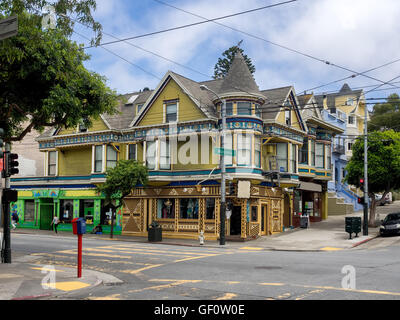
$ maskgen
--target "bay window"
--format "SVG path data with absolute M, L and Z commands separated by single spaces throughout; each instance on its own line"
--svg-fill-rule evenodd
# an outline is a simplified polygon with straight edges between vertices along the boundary
M 171 169 L 170 152 L 170 145 L 169 141 L 161 140 L 160 141 L 160 169 L 163 170 L 169 170 Z
M 155 170 L 156 166 L 157 151 L 156 144 L 157 146 L 157 141 L 147 141 L 146 146 L 147 144 L 146 153 L 146 166 L 147 166 L 149 170 Z
M 323 143 L 316 143 L 316 150 L 315 157 L 316 167 L 319 168 L 324 168 L 325 166 L 325 147 Z
M 291 156 L 290 160 L 291 164 L 291 172 L 293 173 L 297 173 L 297 158 L 296 145 L 292 144 L 291 147 Z
M 251 166 L 252 160 L 251 162 L 252 146 L 252 142 L 251 135 L 243 134 L 239 134 L 237 135 L 238 141 L 238 165 L 241 166 Z
M 278 170 L 281 172 L 288 172 L 288 145 L 285 143 L 277 143 L 277 162 Z
M 261 139 L 257 137 L 255 137 L 255 153 L 254 151 L 255 159 L 255 166 L 258 168 L 262 167 L 261 166 Z
M 252 114 L 251 109 L 252 111 L 252 107 L 250 102 L 237 102 L 237 114 L 240 115 L 250 115 Z

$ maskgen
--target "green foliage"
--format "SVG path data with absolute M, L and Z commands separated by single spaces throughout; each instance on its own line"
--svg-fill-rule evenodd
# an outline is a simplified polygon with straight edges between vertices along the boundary
M 41 17 L 24 13 L 19 15 L 19 32 L 17 36 L 5 40 L 0 43 L 0 119 L 6 119 L 6 141 L 20 141 L 32 129 L 42 131 L 46 126 L 57 127 L 73 127 L 83 121 L 88 128 L 93 120 L 99 118 L 102 113 L 116 113 L 117 95 L 105 85 L 105 79 L 97 73 L 88 71 L 83 64 L 89 58 L 77 44 L 67 39 L 64 31 L 58 29 L 46 31 L 41 31 Z M 31 123 L 26 128 L 26 122 Z
M 221 79 L 225 77 L 229 71 L 229 70 L 234 58 L 237 51 L 240 51 L 244 58 L 249 69 L 252 74 L 254 74 L 256 70 L 254 65 L 253 65 L 251 60 L 248 56 L 244 54 L 244 50 L 236 46 L 233 46 L 224 52 L 222 55 L 225 58 L 219 58 L 217 63 L 214 68 L 214 79 Z
M 133 188 L 139 185 L 143 186 L 147 185 L 148 179 L 148 170 L 146 166 L 137 161 L 131 160 L 119 160 L 115 168 L 111 168 L 107 169 L 106 174 L 106 181 L 104 184 L 97 186 L 97 192 L 103 194 L 106 198 L 106 202 L 111 202 L 109 201 L 115 200 L 122 206 L 122 199 L 129 195 L 132 191 Z
M 49 5 L 53 7 L 57 16 L 57 29 L 62 32 L 65 36 L 69 36 L 73 33 L 73 29 L 75 24 L 74 20 L 84 24 L 90 26 L 96 35 L 92 40 L 92 44 L 99 44 L 102 37 L 102 28 L 101 24 L 95 21 L 92 14 L 96 9 L 96 0 L 55 0 L 51 1 L 43 0 L 0 0 L 0 12 L 7 16 L 10 15 L 19 15 L 26 12 L 31 14 L 40 15 L 45 7 Z M 73 17 L 73 20 L 70 19 L 66 17 Z
M 373 132 L 368 135 L 368 189 L 370 194 L 374 193 L 378 193 L 400 188 L 400 133 L 391 130 L 383 132 Z M 347 183 L 355 186 L 360 187 L 359 179 L 364 177 L 364 140 L 359 138 L 353 146 L 352 149 L 353 156 L 346 167 L 347 175 L 345 179 Z
M 369 123 L 368 124 L 370 131 L 384 130 L 388 130 L 392 129 L 395 131 L 400 132 L 400 96 L 396 94 L 392 94 L 387 98 L 387 102 L 374 105 L 373 114 Z

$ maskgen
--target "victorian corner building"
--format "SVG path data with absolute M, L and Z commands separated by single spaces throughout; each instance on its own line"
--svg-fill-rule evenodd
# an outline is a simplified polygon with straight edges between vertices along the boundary
M 343 133 L 342 129 L 323 120 L 323 106 L 318 105 L 313 95 L 297 96 L 293 86 L 264 90 L 260 90 L 240 53 L 237 53 L 229 72 L 224 79 L 197 82 L 170 71 L 163 77 L 156 89 L 122 95 L 118 115 L 104 115 L 89 128 L 81 126 L 70 129 L 50 129 L 36 139 L 43 158 L 44 176 L 12 178 L 12 188 L 19 190 L 19 200 L 11 206 L 19 215 L 22 228 L 49 229 L 53 214 L 61 219 L 60 230 L 72 230 L 71 221 L 78 216 L 86 218 L 88 231 L 100 224 L 105 233 L 109 232 L 111 211 L 104 203 L 104 196 L 95 193 L 95 186 L 104 182 L 107 168 L 116 166 L 118 159 L 132 159 L 143 162 L 149 169 L 149 185 L 134 188 L 117 215 L 114 230 L 116 234 L 147 237 L 150 224 L 155 220 L 161 225 L 164 237 L 197 239 L 202 230 L 206 240 L 219 239 L 221 186 L 220 156 L 224 156 L 228 178 L 226 195 L 228 210 L 226 225 L 226 239 L 246 240 L 279 233 L 288 228 L 299 226 L 301 214 L 308 214 L 311 222 L 326 219 L 328 215 L 327 183 L 332 179 L 331 154 L 333 136 Z M 221 148 L 220 132 L 221 124 L 221 104 L 226 101 L 226 130 L 225 149 Z M 202 92 L 200 85 L 205 85 L 211 90 Z

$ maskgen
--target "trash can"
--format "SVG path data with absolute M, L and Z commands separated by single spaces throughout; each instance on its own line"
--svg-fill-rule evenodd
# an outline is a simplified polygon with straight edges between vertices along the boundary
M 162 229 L 159 223 L 158 223 L 154 221 L 151 224 L 148 231 L 148 241 L 151 242 L 161 242 L 162 240 Z
M 306 215 L 304 215 L 300 217 L 300 227 L 303 228 L 308 228 L 309 222 L 309 217 Z
M 345 220 L 345 231 L 350 234 L 350 239 L 352 239 L 352 233 L 356 233 L 356 237 L 358 237 L 358 233 L 362 232 L 361 231 L 361 217 L 346 217 Z

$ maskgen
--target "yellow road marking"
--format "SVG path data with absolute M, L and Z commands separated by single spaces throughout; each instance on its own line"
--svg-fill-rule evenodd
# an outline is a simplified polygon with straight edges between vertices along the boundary
M 259 285 L 270 286 L 283 286 L 286 284 L 282 283 L 259 283 Z
M 142 271 L 147 270 L 149 269 L 158 267 L 163 266 L 163 264 L 159 264 L 157 265 L 153 265 L 138 269 L 134 270 L 121 270 L 121 272 L 126 273 L 132 274 L 136 274 Z
M 234 298 L 237 297 L 237 294 L 230 293 L 226 293 L 224 296 L 214 299 L 217 300 L 229 300 Z
M 215 253 L 221 254 L 221 252 L 200 252 L 186 251 L 166 250 L 160 250 L 154 249 L 148 248 L 150 249 L 144 248 L 132 248 L 116 247 L 112 247 L 114 253 L 117 250 L 123 252 L 132 253 L 143 252 L 156 253 L 160 253 L 164 254 L 166 253 L 170 254 L 185 255 L 199 255 L 203 256 L 206 255 L 210 255 L 217 254 Z M 111 245 L 110 247 L 105 247 L 98 248 L 96 249 L 102 250 L 103 248 L 106 249 L 111 249 Z
M 238 249 L 243 250 L 258 251 L 263 250 L 263 248 L 257 247 L 242 247 Z
M 59 282 L 53 283 L 43 284 L 44 287 L 53 288 L 63 291 L 73 291 L 81 289 L 90 286 L 90 284 L 85 283 L 78 281 L 72 281 L 70 282 Z
M 134 293 L 141 292 L 147 290 L 160 290 L 174 287 L 182 284 L 189 283 L 198 283 L 203 281 L 201 280 L 178 280 L 169 284 L 155 286 L 143 288 L 144 289 L 138 289 L 129 291 L 129 293 Z
M 89 297 L 88 300 L 121 300 L 120 296 L 122 295 L 119 294 L 115 294 L 113 295 L 102 297 Z
M 0 279 L 6 279 L 17 278 L 22 277 L 24 276 L 12 274 L 0 274 Z
M 344 249 L 342 248 L 326 247 L 322 248 L 319 250 L 326 251 L 339 251 Z
M 65 271 L 53 269 L 51 268 L 46 268 L 42 267 L 44 268 L 36 267 L 32 267 L 30 268 L 34 270 L 47 271 L 61 272 L 65 272 Z

